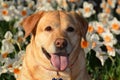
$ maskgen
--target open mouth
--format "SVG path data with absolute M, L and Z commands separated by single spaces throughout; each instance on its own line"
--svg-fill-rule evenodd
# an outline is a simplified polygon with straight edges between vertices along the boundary
M 56 70 L 60 71 L 58 70 L 63 71 L 67 68 L 69 62 L 68 59 L 68 55 L 69 54 L 60 52 L 58 53 L 53 53 L 51 54 L 46 51 L 45 48 L 42 47 L 42 50 L 43 52 L 50 61 L 51 63 L 56 69 Z
M 42 47 L 42 50 L 44 54 L 45 54 L 48 59 L 52 58 L 51 57 L 49 53 Z

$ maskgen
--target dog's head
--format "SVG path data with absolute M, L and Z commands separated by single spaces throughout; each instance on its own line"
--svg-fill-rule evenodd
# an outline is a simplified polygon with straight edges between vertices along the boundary
M 73 12 L 55 11 L 50 11 L 46 12 L 42 11 L 40 12 L 38 12 L 26 18 L 25 19 L 23 23 L 23 27 L 25 31 L 25 37 L 26 37 L 31 33 L 32 33 L 34 38 L 35 44 L 40 49 L 42 50 L 42 53 L 46 55 L 46 58 L 48 58 L 54 67 L 58 69 L 59 70 L 65 70 L 68 65 L 69 61 L 68 62 L 69 57 L 74 49 L 79 45 L 80 48 L 80 44 L 81 38 L 85 38 L 86 33 L 87 31 L 88 25 L 84 18 L 78 15 L 77 13 Z

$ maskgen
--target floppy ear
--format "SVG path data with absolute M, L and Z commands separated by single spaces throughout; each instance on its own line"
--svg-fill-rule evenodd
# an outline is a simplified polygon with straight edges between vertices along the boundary
M 25 31 L 25 37 L 24 35 L 25 38 L 29 36 L 30 34 L 30 32 L 31 34 L 37 25 L 38 20 L 39 21 L 42 16 L 44 12 L 42 11 L 40 12 L 38 12 L 27 17 L 23 20 L 22 25 Z
M 77 17 L 80 23 L 80 28 L 82 29 L 80 29 L 82 37 L 86 40 L 86 34 L 88 30 L 88 22 L 84 19 L 86 18 L 82 18 L 84 17 L 77 15 L 80 17 Z
M 86 39 L 86 35 L 88 28 L 88 22 L 84 19 L 86 18 L 84 18 L 80 15 L 74 12 L 71 12 L 74 16 L 75 17 L 80 28 L 79 27 L 80 31 L 80 35 L 84 38 L 85 41 Z

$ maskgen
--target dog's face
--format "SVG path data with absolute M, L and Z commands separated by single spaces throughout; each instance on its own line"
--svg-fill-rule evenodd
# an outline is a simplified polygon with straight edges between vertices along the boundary
M 87 22 L 81 17 L 78 14 L 74 13 L 59 11 L 51 11 L 47 12 L 39 12 L 35 14 L 32 15 L 24 20 L 23 25 L 24 28 L 26 33 L 26 38 L 32 31 L 35 40 L 35 44 L 38 48 L 42 50 L 42 52 L 46 57 L 46 58 L 50 60 L 51 64 L 58 70 L 65 70 L 69 63 L 69 55 L 71 55 L 71 54 L 76 47 L 76 46 L 80 45 L 80 42 L 82 37 L 85 38 L 85 36 L 87 29 Z

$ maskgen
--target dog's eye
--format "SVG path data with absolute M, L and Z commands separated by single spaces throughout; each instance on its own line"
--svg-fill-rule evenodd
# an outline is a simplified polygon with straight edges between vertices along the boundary
M 74 30 L 74 28 L 72 27 L 68 27 L 66 31 L 71 32 L 75 31 Z
M 47 26 L 45 29 L 45 31 L 52 31 L 52 30 L 51 26 Z

